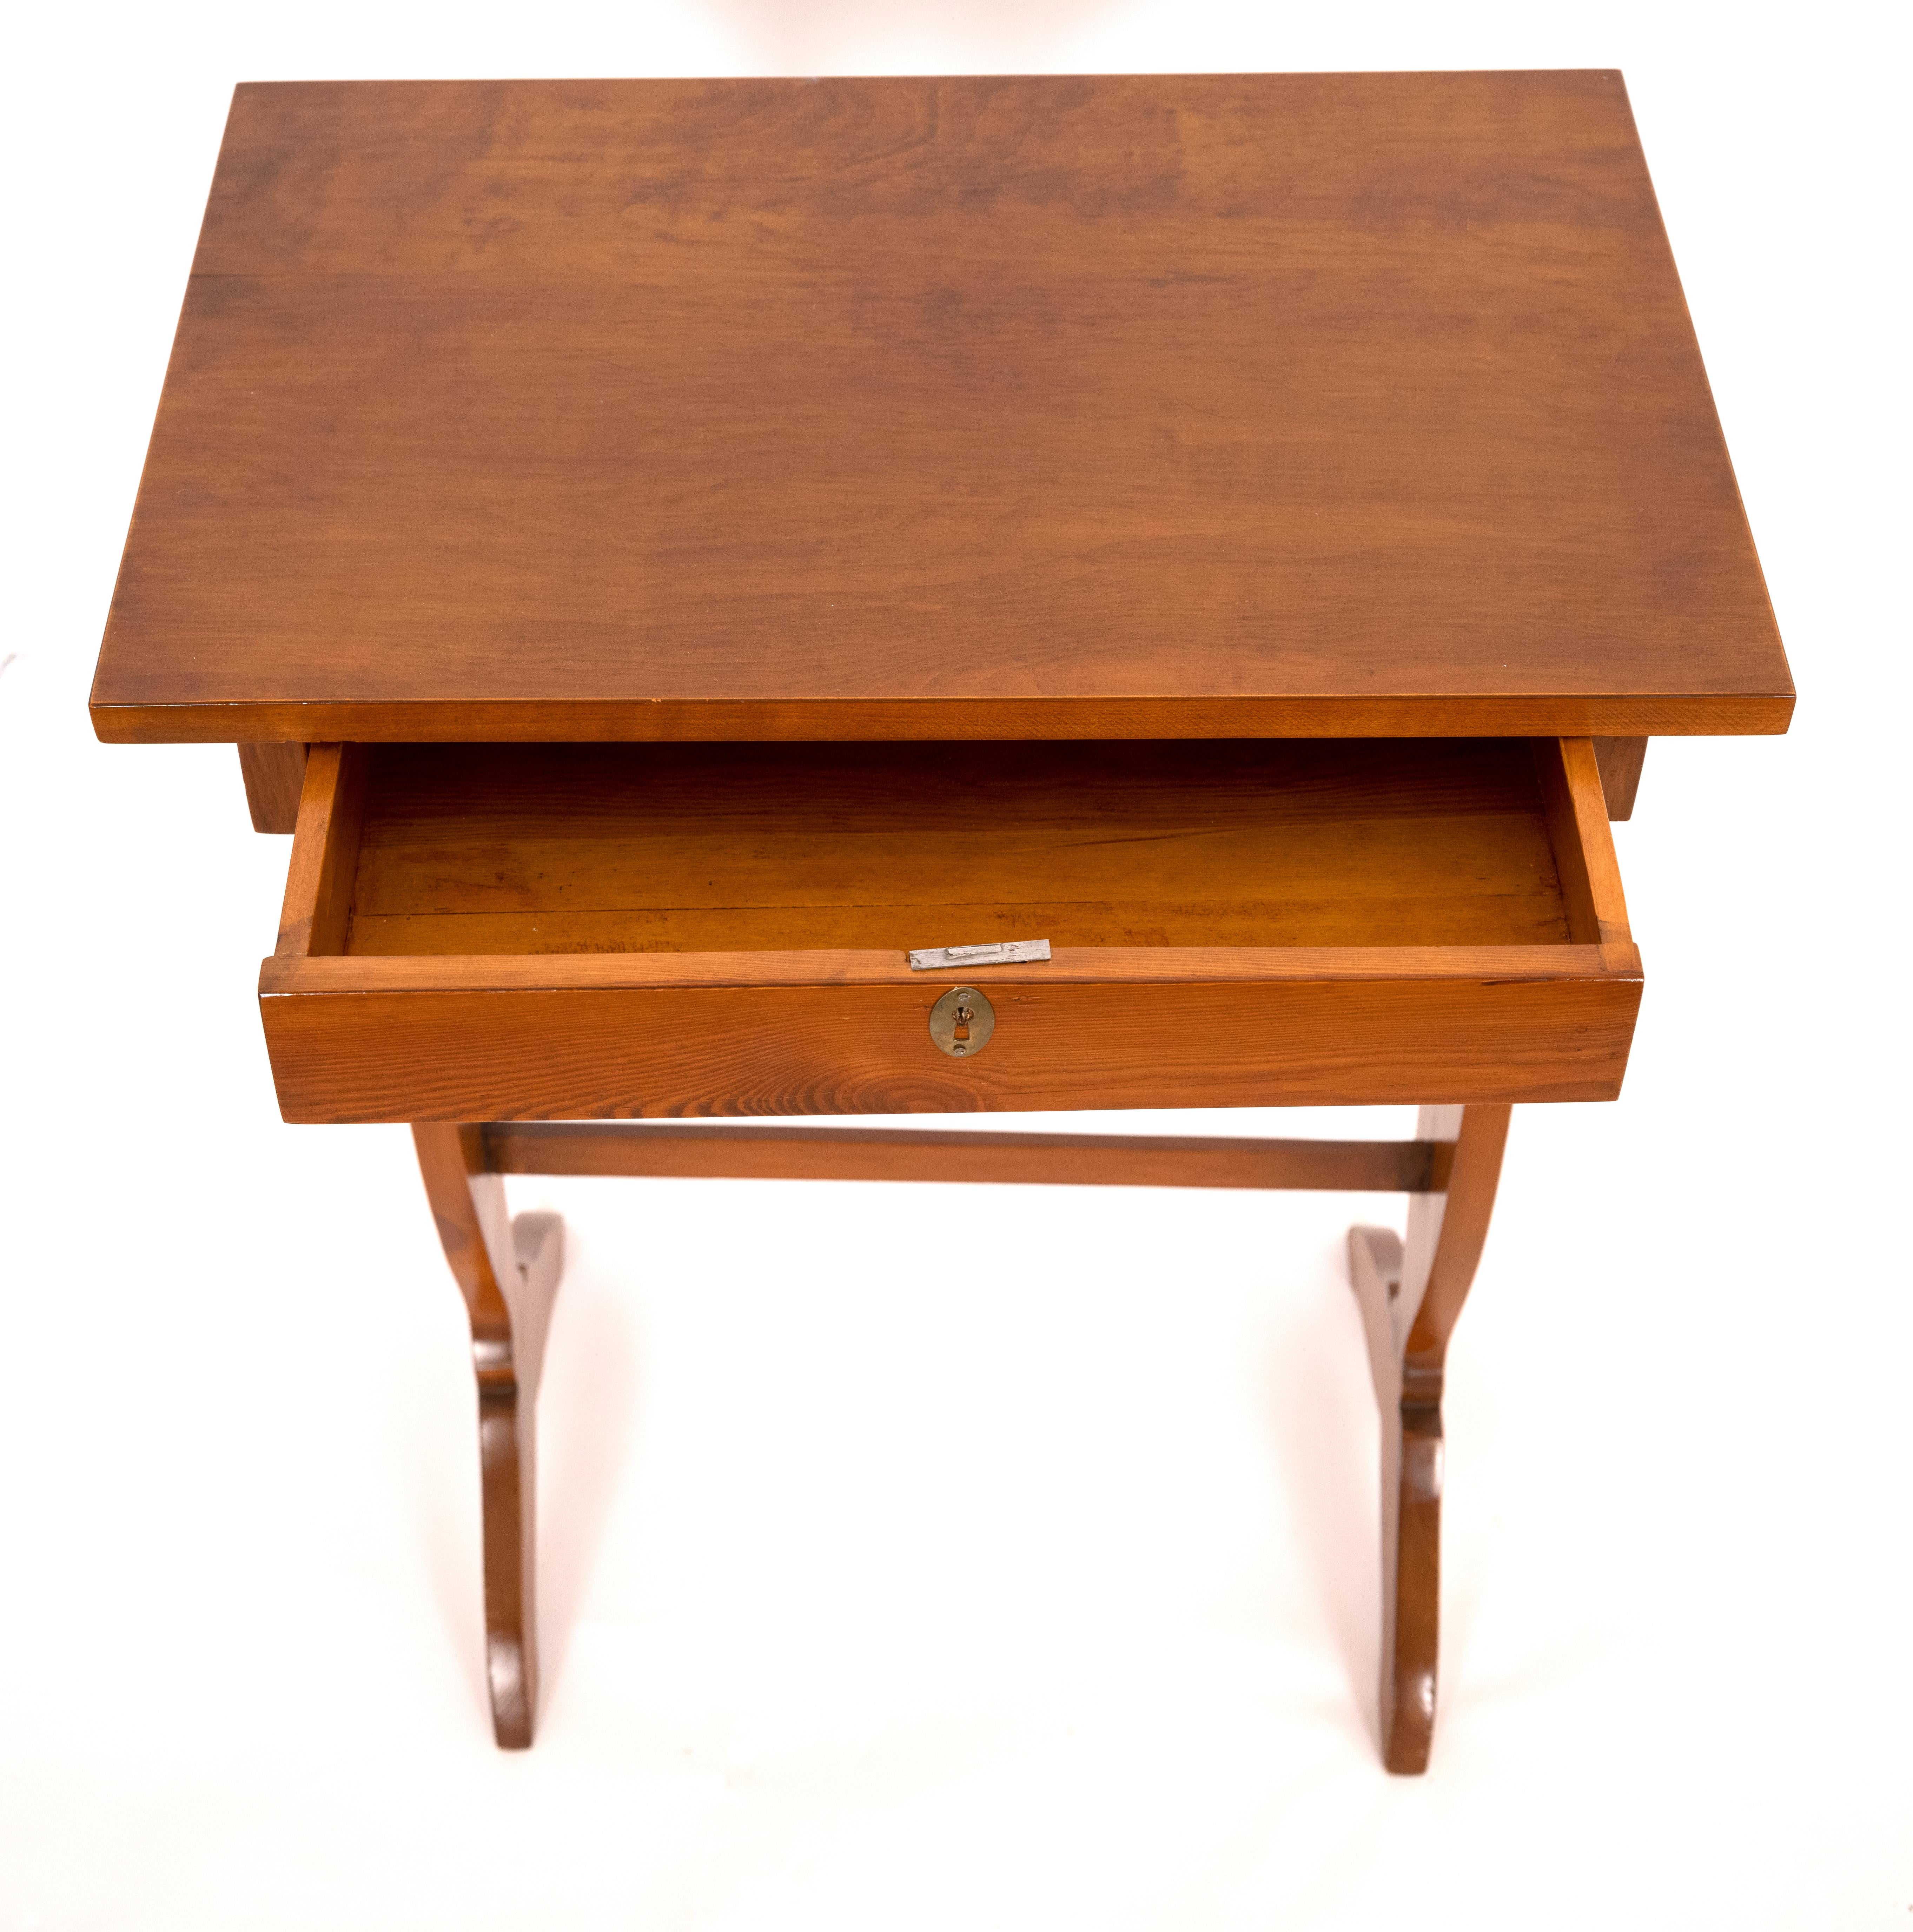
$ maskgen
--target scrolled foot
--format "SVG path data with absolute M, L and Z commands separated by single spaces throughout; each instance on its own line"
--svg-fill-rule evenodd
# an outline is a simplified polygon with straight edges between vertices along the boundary
M 511 1223 L 511 1263 L 500 1270 L 500 1286 L 509 1312 L 509 1376 L 480 1378 L 480 1440 L 484 1526 L 487 1675 L 496 1742 L 502 1749 L 529 1748 L 535 1726 L 538 1688 L 535 1605 L 535 1407 L 550 1315 L 563 1264 L 563 1222 L 557 1214 L 520 1214 Z
M 1361 1308 L 1381 1423 L 1382 1636 L 1378 1705 L 1381 1754 L 1390 1772 L 1416 1775 L 1427 1768 L 1435 1714 L 1439 1622 L 1441 1508 L 1444 1478 L 1442 1398 L 1447 1343 L 1475 1271 L 1492 1211 L 1510 1112 L 1499 1105 L 1423 1108 L 1418 1137 L 1435 1147 L 1452 1146 L 1438 1186 L 1413 1199 L 1405 1245 L 1390 1229 L 1355 1226 L 1348 1236 L 1351 1284 Z
M 481 1490 L 486 1666 L 496 1742 L 502 1748 L 522 1749 L 531 1744 L 538 1702 L 535 1628 L 535 1405 L 549 1319 L 563 1263 L 562 1221 L 556 1214 L 532 1213 L 508 1219 L 501 1178 L 488 1168 L 480 1127 L 427 1122 L 412 1129 L 424 1180 L 445 1252 L 468 1308 L 478 1397 Z

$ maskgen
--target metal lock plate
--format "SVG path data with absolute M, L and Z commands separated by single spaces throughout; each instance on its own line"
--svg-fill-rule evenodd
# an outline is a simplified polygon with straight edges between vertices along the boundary
M 992 1036 L 995 1021 L 994 1009 L 987 998 L 972 987 L 958 987 L 943 994 L 932 1006 L 929 1022 L 930 1037 L 941 1052 L 952 1057 L 963 1057 L 979 1053 Z
M 1010 964 L 1047 962 L 1052 958 L 1050 942 L 1046 939 L 1028 941 L 1005 941 L 912 950 L 907 955 L 909 966 L 913 971 L 972 970 L 978 967 Z

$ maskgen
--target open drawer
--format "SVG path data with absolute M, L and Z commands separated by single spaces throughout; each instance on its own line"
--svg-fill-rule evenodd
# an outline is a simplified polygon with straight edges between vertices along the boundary
M 307 766 L 277 952 L 262 968 L 261 1009 L 283 1112 L 298 1122 L 1611 1099 L 1620 1089 L 1642 986 L 1591 742 L 1419 740 L 997 743 L 314 746 Z M 954 1058 L 931 1037 L 935 1003 L 966 984 L 985 996 L 994 1030 L 976 1051 Z M 1048 962 L 914 972 L 907 952 L 1007 940 L 1049 941 Z

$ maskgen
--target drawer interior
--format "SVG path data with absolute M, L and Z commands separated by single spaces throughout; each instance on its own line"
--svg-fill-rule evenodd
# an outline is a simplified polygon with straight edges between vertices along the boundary
M 568 746 L 313 746 L 309 752 L 277 946 L 260 972 L 261 1014 L 287 1120 L 561 1118 L 1611 1098 L 1618 1090 L 1642 986 L 1590 740 Z M 995 1016 L 985 1052 L 955 1057 L 933 1030 L 950 971 L 913 972 L 907 952 L 1003 939 L 1049 940 L 1051 958 L 972 970 Z
M 1593 942 L 1603 936 L 1576 914 L 1585 856 L 1557 852 L 1573 826 L 1556 741 L 1418 740 L 784 745 L 382 746 L 345 748 L 338 790 L 356 837 L 334 837 L 333 916 L 313 930 L 310 951 L 368 956 L 739 952 L 837 949 L 893 952 L 1004 939 L 1048 939 L 1057 948 L 1530 946 Z

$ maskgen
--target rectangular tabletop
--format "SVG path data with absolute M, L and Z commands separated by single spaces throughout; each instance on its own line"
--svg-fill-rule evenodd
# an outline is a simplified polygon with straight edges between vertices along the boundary
M 124 740 L 715 739 L 1601 734 L 1784 730 L 1792 682 L 1619 74 L 1580 72 L 1472 74 L 265 85 L 236 90 L 111 612 L 91 701 L 100 736 Z

